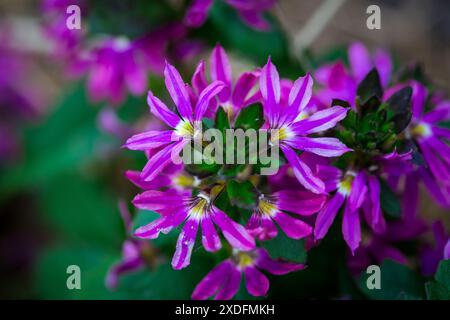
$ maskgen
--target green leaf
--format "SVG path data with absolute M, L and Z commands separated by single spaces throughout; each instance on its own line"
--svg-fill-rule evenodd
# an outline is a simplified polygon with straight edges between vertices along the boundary
M 189 267 L 181 270 L 173 270 L 169 260 L 153 269 L 144 269 L 140 271 L 123 276 L 120 281 L 118 291 L 123 292 L 129 299 L 190 299 L 193 291 L 195 287 L 201 280 L 215 265 L 211 256 L 202 251 L 198 251 L 193 254 L 191 259 L 191 263 Z
M 305 263 L 307 256 L 303 240 L 298 240 L 292 239 L 288 237 L 279 229 L 278 235 L 274 238 L 270 240 L 262 242 L 261 244 L 268 252 L 271 258 L 276 259 L 281 259 L 298 263 Z
M 379 100 L 383 97 L 383 92 L 379 75 L 377 70 L 374 67 L 361 82 L 358 86 L 357 90 L 357 94 L 359 97 L 362 105 L 364 105 L 367 101 L 373 97 L 377 97 Z
M 394 94 L 388 99 L 387 104 L 388 116 L 388 120 L 393 121 L 394 123 L 395 132 L 398 133 L 402 132 L 408 125 L 412 117 L 412 114 L 410 106 L 410 102 L 412 94 L 412 90 L 411 87 L 405 87 Z
M 383 210 L 384 211 L 393 217 L 398 218 L 401 216 L 401 204 L 397 196 L 392 190 L 387 183 L 382 180 L 380 180 L 380 196 L 381 206 Z
M 84 177 L 78 172 L 62 174 L 56 179 L 47 185 L 41 188 L 40 192 L 39 203 L 43 213 L 48 220 L 50 225 L 63 235 L 64 239 L 70 240 L 74 243 L 83 243 L 93 245 L 100 245 L 109 248 L 115 248 L 119 247 L 124 233 L 123 225 L 121 221 L 116 197 L 103 185 L 97 181 Z
M 118 252 L 110 251 L 91 245 L 80 246 L 76 245 L 62 245 L 57 247 L 46 249 L 39 257 L 34 270 L 36 291 L 40 299 L 121 299 L 128 298 L 121 293 L 109 291 L 105 286 L 105 277 L 110 266 L 119 259 Z M 71 265 L 79 266 L 81 273 L 81 289 L 68 290 L 67 286 L 67 280 L 69 276 L 66 268 Z
M 438 269 L 434 277 L 435 281 L 431 281 L 426 283 L 425 287 L 427 296 L 428 299 L 433 300 L 450 300 L 450 260 L 442 260 L 439 264 Z
M 408 296 L 408 299 L 420 299 L 424 297 L 423 282 L 421 277 L 407 267 L 391 260 L 385 260 L 380 267 L 381 287 L 380 289 L 368 289 L 367 284 L 367 279 L 372 275 L 365 272 L 360 276 L 358 283 L 359 288 L 365 295 L 371 299 L 381 300 L 404 299 Z
M 236 205 L 240 207 L 249 208 L 256 204 L 257 196 L 255 192 L 255 189 L 251 182 L 247 181 L 243 182 L 239 182 L 234 180 L 232 180 L 227 183 L 227 191 L 230 201 L 232 205 Z
M 245 108 L 240 111 L 235 123 L 235 128 L 241 128 L 245 130 L 252 129 L 256 130 L 260 128 L 264 122 L 263 109 L 261 104 L 254 104 Z
M 226 113 L 222 107 L 219 107 L 216 114 L 215 123 L 215 128 L 221 131 L 223 136 L 225 137 L 225 130 L 230 128 L 230 126 L 227 114 Z
M 100 136 L 96 122 L 97 109 L 87 102 L 84 89 L 81 85 L 77 85 L 72 92 L 68 93 L 60 104 L 56 106 L 54 111 L 48 119 L 37 127 L 29 129 L 25 134 L 25 156 L 23 161 L 0 176 L 0 196 L 6 196 L 24 187 L 37 186 L 47 182 L 58 175 L 82 166 L 93 159 L 97 153 Z

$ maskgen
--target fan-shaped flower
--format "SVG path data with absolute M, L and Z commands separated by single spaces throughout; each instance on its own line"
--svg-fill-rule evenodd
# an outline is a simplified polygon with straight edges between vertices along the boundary
M 172 190 L 162 192 L 160 191 L 147 191 L 135 197 L 133 204 L 138 208 L 146 210 L 150 210 L 160 213 L 161 217 L 147 225 L 138 228 L 135 232 L 135 236 L 140 238 L 153 239 L 157 238 L 161 232 L 166 234 L 185 221 L 184 225 L 177 242 L 175 253 L 172 260 L 172 265 L 174 269 L 181 269 L 188 266 L 199 226 L 201 227 L 202 233 L 202 243 L 205 250 L 213 252 L 221 249 L 221 241 L 214 225 L 217 225 L 229 243 L 235 248 L 244 251 L 252 250 L 255 246 L 255 242 L 253 238 L 244 227 L 235 222 L 213 204 L 210 196 L 202 192 L 195 196 L 191 196 L 190 193 L 179 193 Z
M 324 195 L 319 195 L 305 191 L 290 191 L 284 190 L 268 195 L 261 194 L 259 198 L 257 207 L 250 218 L 246 227 L 252 235 L 256 236 L 260 240 L 265 240 L 270 239 L 276 236 L 278 231 L 274 223 L 275 221 L 284 233 L 289 237 L 296 239 L 304 238 L 312 233 L 312 227 L 301 220 L 293 217 L 286 212 L 294 213 L 301 216 L 309 216 L 319 211 L 323 205 L 326 198 Z
M 260 87 L 264 108 L 264 112 L 268 128 L 275 129 L 275 133 L 271 138 L 271 143 L 279 145 L 285 157 L 292 167 L 297 178 L 304 187 L 316 193 L 324 193 L 325 187 L 323 183 L 297 155 L 295 149 L 314 153 L 326 157 L 334 157 L 339 156 L 351 150 L 336 138 L 321 137 L 317 138 L 307 137 L 307 135 L 324 131 L 333 127 L 346 116 L 347 109 L 337 106 L 317 112 L 305 119 L 296 119 L 309 102 L 312 95 L 313 80 L 309 74 L 296 80 L 289 94 L 288 105 L 284 106 L 280 102 L 280 80 L 276 68 L 269 59 L 262 71 L 260 77 Z
M 252 296 L 262 296 L 266 295 L 269 288 L 269 279 L 259 270 L 263 270 L 275 275 L 281 275 L 304 269 L 305 265 L 271 259 L 264 249 L 257 249 L 250 252 L 235 252 L 231 258 L 227 259 L 218 265 L 206 275 L 196 287 L 191 298 L 198 300 L 204 300 L 214 296 L 214 299 L 223 300 L 231 299 L 238 292 L 241 282 L 242 274 L 244 274 L 245 282 L 247 290 Z
M 134 150 L 149 150 L 157 148 L 162 149 L 152 156 L 145 167 L 142 172 L 142 178 L 146 181 L 151 181 L 171 162 L 172 156 L 179 154 L 185 145 L 201 134 L 201 121 L 206 111 L 210 101 L 217 94 L 226 86 L 222 81 L 216 81 L 205 88 L 201 93 L 194 109 L 192 107 L 187 88 L 176 68 L 167 63 L 164 72 L 166 86 L 178 110 L 178 115 L 171 111 L 162 101 L 155 97 L 151 91 L 149 91 L 147 101 L 150 107 L 151 112 L 167 124 L 173 130 L 159 131 L 149 131 L 135 135 L 126 141 L 125 147 Z

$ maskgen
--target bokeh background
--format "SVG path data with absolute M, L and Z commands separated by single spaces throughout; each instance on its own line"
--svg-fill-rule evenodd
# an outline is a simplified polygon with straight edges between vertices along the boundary
M 142 272 L 128 277 L 124 290 L 112 292 L 105 288 L 104 279 L 108 268 L 120 258 L 121 245 L 125 234 L 118 207 L 120 201 L 128 202 L 136 191 L 122 175 L 126 169 L 138 169 L 146 159 L 119 148 L 124 140 L 105 129 L 101 122 L 103 111 L 109 106 L 105 103 L 92 103 L 86 95 L 85 81 L 68 76 L 64 64 L 54 57 L 55 46 L 42 31 L 44 19 L 39 0 L 0 0 L 0 79 L 8 79 L 0 83 L 1 150 L 8 151 L 0 166 L 0 298 L 155 298 L 188 298 L 194 286 L 215 263 L 201 252 L 194 255 L 192 266 L 184 271 L 174 272 L 166 265 L 155 267 L 155 272 Z M 345 52 L 345 46 L 356 40 L 364 42 L 369 48 L 383 47 L 392 52 L 396 62 L 403 65 L 419 62 L 424 66 L 426 76 L 445 92 L 450 92 L 450 1 L 443 0 L 336 1 L 332 4 L 321 1 L 280 0 L 271 13 L 278 22 L 276 32 L 258 37 L 225 8 L 215 9 L 205 26 L 192 35 L 205 41 L 205 49 L 184 66 L 186 74 L 191 73 L 197 60 L 208 55 L 210 46 L 219 40 L 229 52 L 237 68 L 262 65 L 268 54 L 273 55 L 286 75 L 311 68 L 322 59 Z M 325 256 L 311 258 L 323 266 L 308 273 L 279 278 L 272 282 L 270 297 L 329 298 L 358 297 L 344 270 L 329 272 L 328 266 L 345 257 Z M 143 127 L 149 119 L 144 96 L 127 98 L 118 112 L 121 121 Z M 82 267 L 83 287 L 79 292 L 66 289 L 66 268 L 69 263 Z M 367 30 L 366 25 L 366 7 L 374 3 L 381 7 L 381 30 Z M 449 228 L 449 214 L 428 200 L 422 202 L 422 213 L 431 220 L 442 216 Z M 32 105 L 32 114 L 27 111 L 11 118 L 5 110 L 16 104 Z M 163 84 L 159 77 L 151 75 L 150 86 L 160 88 Z M 127 19 L 126 13 L 117 10 L 114 20 Z M 333 252 L 334 247 L 343 245 L 325 241 L 323 245 Z M 170 247 L 170 238 L 157 243 L 160 248 Z M 169 1 L 174 8 L 180 8 L 179 1 Z M 11 99 L 11 89 L 21 94 Z M 290 69 L 292 64 L 302 66 L 295 70 Z M 195 260 L 205 259 L 204 263 L 196 265 Z M 8 83 L 14 83 L 13 88 L 7 87 Z

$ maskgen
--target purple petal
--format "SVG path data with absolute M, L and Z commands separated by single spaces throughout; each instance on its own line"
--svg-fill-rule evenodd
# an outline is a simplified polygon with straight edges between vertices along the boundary
M 303 191 L 292 191 L 284 190 L 276 193 L 274 195 L 277 199 L 277 205 L 278 209 L 287 211 L 301 215 L 306 216 L 312 215 L 320 210 L 324 204 L 327 198 L 325 195 L 320 195 L 309 192 Z
M 419 186 L 418 175 L 414 172 L 406 176 L 406 178 L 402 202 L 403 215 L 403 219 L 413 219 L 417 217 L 418 213 Z
M 148 92 L 147 102 L 150 108 L 150 111 L 157 117 L 163 121 L 169 126 L 173 128 L 177 126 L 180 121 L 180 119 L 176 114 L 169 110 L 167 106 L 161 101 L 157 98 L 155 97 L 151 91 Z
M 214 295 L 227 281 L 232 271 L 230 270 L 235 268 L 232 262 L 228 259 L 218 265 L 209 272 L 197 285 L 194 290 L 192 294 L 192 299 L 197 300 L 205 300 Z
M 270 217 L 265 216 L 261 216 L 258 212 L 254 212 L 250 218 L 246 226 L 246 228 L 250 234 L 252 236 L 261 241 L 269 240 L 277 236 L 278 230 Z
M 298 264 L 279 260 L 272 260 L 264 249 L 257 249 L 258 257 L 255 261 L 255 265 L 260 269 L 262 269 L 272 274 L 277 275 L 281 275 L 300 270 L 302 270 L 306 267 L 302 264 Z
M 257 82 L 258 78 L 257 74 L 254 72 L 244 72 L 239 78 L 236 83 L 233 93 L 232 98 L 232 103 L 235 108 L 240 109 L 246 105 L 248 97 L 251 91 L 255 86 Z
M 195 243 L 198 226 L 198 220 L 194 219 L 188 219 L 183 228 L 178 238 L 176 246 L 176 250 L 172 259 L 172 266 L 175 270 L 179 270 L 188 266 L 189 265 L 193 247 Z
M 324 193 L 325 187 L 324 183 L 317 177 L 313 173 L 309 167 L 305 164 L 291 148 L 286 146 L 282 146 L 283 152 L 291 166 L 296 177 L 303 186 L 307 189 L 315 193 L 320 194 Z
M 264 106 L 266 115 L 268 119 L 269 123 L 275 123 L 277 115 L 277 110 L 280 99 L 280 84 L 279 75 L 275 67 L 269 58 L 268 62 L 263 68 L 261 72 L 260 79 L 260 90 L 263 98 L 265 102 Z
M 186 84 L 185 84 L 176 68 L 166 62 L 164 73 L 165 77 L 165 83 L 170 95 L 176 106 L 180 114 L 184 119 L 188 120 L 192 120 L 192 114 L 193 114 L 188 92 L 186 89 Z
M 292 147 L 296 149 L 309 152 L 325 157 L 336 157 L 340 156 L 345 153 L 351 151 L 346 145 L 342 143 L 339 139 L 335 138 L 322 137 L 318 138 L 313 138 L 297 136 L 285 142 Z
M 273 216 L 273 218 L 288 237 L 295 239 L 300 239 L 310 235 L 312 232 L 312 227 L 300 220 L 292 217 L 284 213 L 278 212 Z
M 190 7 L 188 8 L 187 13 L 184 19 L 184 21 L 188 26 L 193 27 L 198 27 L 202 25 L 206 20 L 207 18 L 207 14 L 210 8 L 213 3 L 213 0 L 194 0 Z
M 262 16 L 262 15 L 253 11 L 247 11 L 241 10 L 240 12 L 239 10 L 239 15 L 243 21 L 244 21 L 250 26 L 257 30 L 262 31 L 266 31 L 270 29 L 270 25 Z
M 351 250 L 353 255 L 358 247 L 361 240 L 361 231 L 359 215 L 359 210 L 351 211 L 349 203 L 347 201 L 344 211 L 342 226 L 342 231 L 344 239 Z
M 221 229 L 224 236 L 231 245 L 235 248 L 243 251 L 247 251 L 252 249 L 255 247 L 255 243 L 254 239 L 243 226 L 237 223 L 232 220 L 223 212 L 217 208 L 213 207 L 211 214 L 212 214 L 212 218 L 215 224 Z
M 433 127 L 432 128 L 433 134 L 437 136 L 445 139 L 449 139 L 450 141 L 450 129 L 446 128 L 443 128 L 435 126 Z
M 208 217 L 203 217 L 201 221 L 202 237 L 202 243 L 206 251 L 213 252 L 218 250 L 222 247 L 220 239 L 218 234 L 210 218 Z
M 446 260 L 450 259 L 450 239 L 449 239 L 446 244 L 444 248 L 444 260 Z
M 123 59 L 123 64 L 125 81 L 131 93 L 135 95 L 140 95 L 144 93 L 146 89 L 147 85 L 147 76 L 144 68 L 136 63 L 137 56 L 134 52 L 130 51 L 128 56 Z
M 214 81 L 220 81 L 224 83 L 229 89 L 223 91 L 219 96 L 219 100 L 222 102 L 228 101 L 230 97 L 231 83 L 231 66 L 225 51 L 218 43 L 211 53 L 210 62 L 210 69 L 211 79 Z
M 424 168 L 419 168 L 418 171 L 419 175 L 430 193 L 433 197 L 437 203 L 443 207 L 447 207 L 450 206 L 450 195 L 444 191 L 446 190 L 440 187 L 437 180 L 430 174 L 430 172 Z
M 341 193 L 337 192 L 332 198 L 328 200 L 317 216 L 316 223 L 315 221 L 314 236 L 317 241 L 324 238 L 335 218 L 339 210 L 344 203 L 345 197 Z
M 369 195 L 371 203 L 371 226 L 374 231 L 378 233 L 383 233 L 386 226 L 384 219 L 382 215 L 380 203 L 380 184 L 378 178 L 372 175 L 368 175 L 368 183 Z
M 374 59 L 374 63 L 377 70 L 379 74 L 382 86 L 385 88 L 388 86 L 392 72 L 393 67 L 392 64 L 392 60 L 388 52 L 384 51 L 385 50 L 378 49 L 375 53 Z
M 205 62 L 201 61 L 197 67 L 194 73 L 191 81 L 192 85 L 192 86 L 195 90 L 197 94 L 199 94 L 207 87 L 208 83 L 206 79 L 205 72 Z
M 367 192 L 366 179 L 364 172 L 360 171 L 353 180 L 349 196 L 348 197 L 348 204 L 349 210 L 353 212 L 354 211 L 358 210 L 362 205 L 366 197 Z
M 166 234 L 183 222 L 187 215 L 187 212 L 184 210 L 179 210 L 176 213 L 159 218 L 144 226 L 140 227 L 134 232 L 134 236 L 141 238 L 148 239 L 157 239 L 159 235 L 162 231 L 162 233 Z
M 214 299 L 217 300 L 226 300 L 230 299 L 237 293 L 239 289 L 242 276 L 240 271 L 237 268 L 231 261 L 230 264 L 230 269 L 227 277 L 224 278 L 224 284 L 219 290 L 219 291 Z
M 289 107 L 293 109 L 297 114 L 302 112 L 311 99 L 312 94 L 313 80 L 309 73 L 302 77 L 298 78 L 295 82 L 289 94 L 289 98 L 288 103 Z
M 131 150 L 143 150 L 143 151 L 160 147 L 168 144 L 172 142 L 172 138 L 173 130 L 168 130 L 166 131 L 148 131 L 143 133 L 137 134 L 133 136 L 126 141 L 125 147 Z
M 181 141 L 169 145 L 164 148 L 151 157 L 146 166 L 144 167 L 141 175 L 144 181 L 150 181 L 154 179 L 172 160 L 175 156 L 179 154 L 183 148 L 188 142 L 187 140 L 181 140 Z
M 112 289 L 117 288 L 118 280 L 119 276 L 123 274 L 132 272 L 137 270 L 145 266 L 145 262 L 139 257 L 135 257 L 135 258 L 124 260 L 112 266 L 109 270 L 106 277 L 105 284 L 107 288 Z
M 183 198 L 179 194 L 172 192 L 165 191 L 165 192 L 153 190 L 149 190 L 137 195 L 133 200 L 133 205 L 140 209 L 154 211 L 158 211 L 162 209 L 167 210 L 179 207 L 183 204 Z
M 361 82 L 373 67 L 371 60 L 370 55 L 366 47 L 361 43 L 357 42 L 352 44 L 349 48 L 348 52 L 348 56 L 351 69 L 357 83 Z
M 171 184 L 171 180 L 168 176 L 162 175 L 153 180 L 148 182 L 144 181 L 141 177 L 141 173 L 138 171 L 133 171 L 129 170 L 125 172 L 125 175 L 129 181 L 130 181 L 135 185 L 140 188 L 145 190 L 154 189 L 158 189 L 164 187 Z
M 269 288 L 269 281 L 266 276 L 254 267 L 250 266 L 244 269 L 244 274 L 247 291 L 254 296 L 265 296 Z
M 295 133 L 299 135 L 304 135 L 324 131 L 334 127 L 337 123 L 345 118 L 347 113 L 348 109 L 338 106 L 328 108 L 317 112 L 308 118 L 299 121 L 293 124 L 292 128 Z
M 435 150 L 431 148 L 427 140 L 419 142 L 420 149 L 421 147 L 423 157 L 424 157 L 426 162 L 434 176 L 437 180 L 446 182 L 450 181 L 450 173 L 448 169 L 441 159 L 436 155 Z
M 215 81 L 205 88 L 201 93 L 199 97 L 199 99 L 195 108 L 195 118 L 194 116 L 195 121 L 201 121 L 206 112 L 212 98 L 213 98 L 225 88 L 225 84 L 223 82 L 219 81 Z
M 412 84 L 413 93 L 412 96 L 411 101 L 413 117 L 417 118 L 421 117 L 425 103 L 428 92 L 425 86 L 416 81 L 413 81 Z

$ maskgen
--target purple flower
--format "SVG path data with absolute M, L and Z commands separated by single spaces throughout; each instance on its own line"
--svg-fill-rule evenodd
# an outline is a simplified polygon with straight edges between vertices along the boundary
M 232 79 L 231 66 L 227 55 L 224 49 L 218 44 L 211 53 L 210 60 L 210 77 L 212 81 L 221 81 L 227 85 L 227 90 L 222 90 L 218 97 L 220 104 L 228 114 L 230 120 L 233 120 L 237 113 L 243 108 L 259 100 L 260 96 L 259 92 L 252 93 L 258 81 L 259 76 L 258 72 L 243 72 L 233 86 Z M 192 85 L 198 97 L 208 84 L 205 74 L 205 65 L 202 61 L 198 66 L 192 78 Z M 217 104 L 211 106 L 205 115 L 211 117 L 216 113 Z
M 290 91 L 287 105 L 281 103 L 280 79 L 276 69 L 270 60 L 261 71 L 260 86 L 264 108 L 265 118 L 269 129 L 277 129 L 279 133 L 271 136 L 271 143 L 279 146 L 287 160 L 292 167 L 299 182 L 309 190 L 316 193 L 325 193 L 325 185 L 298 156 L 295 150 L 307 151 L 325 157 L 337 157 L 351 150 L 336 138 L 321 137 L 317 138 L 307 137 L 307 135 L 324 131 L 333 127 L 346 116 L 347 109 L 338 106 L 319 111 L 304 119 L 298 118 L 310 100 L 312 93 L 313 80 L 309 74 L 296 80 Z
M 335 218 L 340 208 L 344 206 L 342 229 L 343 237 L 353 254 L 359 246 L 361 240 L 360 211 L 362 210 L 365 218 L 372 230 L 378 233 L 383 233 L 386 227 L 384 218 L 381 211 L 380 200 L 380 186 L 378 178 L 363 171 L 355 172 L 349 171 L 344 174 L 338 169 L 330 166 L 319 166 L 319 175 L 324 181 L 328 192 L 336 190 L 335 194 L 331 196 L 319 212 L 315 223 L 314 236 L 317 241 L 324 238 Z
M 151 210 L 159 213 L 161 217 L 147 225 L 141 227 L 136 230 L 134 235 L 140 238 L 153 239 L 157 238 L 161 232 L 166 234 L 179 225 L 185 222 L 177 242 L 175 253 L 172 260 L 172 265 L 174 269 L 181 269 L 187 267 L 190 263 L 190 259 L 199 226 L 201 227 L 202 233 L 202 242 L 204 249 L 210 252 L 215 252 L 221 248 L 221 241 L 214 225 L 217 225 L 228 242 L 235 248 L 244 251 L 252 250 L 255 246 L 255 242 L 253 238 L 244 227 L 230 219 L 226 214 L 215 206 L 211 200 L 211 197 L 202 192 L 195 196 L 190 196 L 191 192 L 179 193 L 173 190 L 163 191 L 147 191 L 135 197 L 133 204 L 138 208 L 146 210 Z
M 163 148 L 152 156 L 142 172 L 142 178 L 146 181 L 150 181 L 156 177 L 163 169 L 167 165 L 171 162 L 172 156 L 179 154 L 185 145 L 191 141 L 201 133 L 200 127 L 202 119 L 209 105 L 210 100 L 216 96 L 226 85 L 220 81 L 215 81 L 204 89 L 200 94 L 198 100 L 193 109 L 187 87 L 177 70 L 171 64 L 166 64 L 164 72 L 166 86 L 172 99 L 177 107 L 178 115 L 171 111 L 162 101 L 155 97 L 151 91 L 149 91 L 147 101 L 150 107 L 151 112 L 167 124 L 173 130 L 159 131 L 149 131 L 135 135 L 126 141 L 125 147 L 134 150 L 149 150 L 157 148 Z
M 278 232 L 274 222 L 278 224 L 282 231 L 289 237 L 295 239 L 300 239 L 310 235 L 313 228 L 301 220 L 293 217 L 285 211 L 294 213 L 301 216 L 309 216 L 320 210 L 326 198 L 324 195 L 319 195 L 305 191 L 290 191 L 284 190 L 268 195 L 261 194 L 258 200 L 258 204 L 247 224 L 246 228 L 249 232 L 260 240 L 267 240 L 276 237 Z
M 444 226 L 441 221 L 437 221 L 433 223 L 432 228 L 435 242 L 434 247 L 427 245 L 423 246 L 421 250 L 421 258 L 420 256 L 422 273 L 426 276 L 432 276 L 436 271 L 440 261 L 450 259 L 450 235 L 445 231 Z
M 263 13 L 273 7 L 276 1 L 277 0 L 225 0 L 226 3 L 237 10 L 241 19 L 254 29 L 264 31 L 270 29 L 270 26 L 263 17 Z M 204 24 L 207 18 L 208 13 L 213 3 L 213 0 L 193 0 L 192 3 L 188 9 L 184 20 L 186 24 L 191 27 L 198 27 Z
M 247 290 L 252 296 L 265 296 L 269 288 L 269 280 L 260 270 L 276 275 L 281 275 L 300 270 L 306 267 L 302 264 L 298 264 L 277 260 L 272 260 L 264 249 L 257 249 L 250 252 L 235 252 L 231 258 L 227 259 L 218 265 L 206 275 L 196 287 L 191 298 L 198 300 L 205 300 L 213 296 L 217 300 L 225 300 L 230 299 L 236 294 L 239 289 L 242 276 L 243 273 Z
M 132 239 L 128 239 L 124 241 L 122 248 L 122 260 L 110 267 L 105 280 L 106 287 L 112 290 L 116 288 L 118 283 L 119 277 L 124 274 L 136 271 L 144 267 L 146 263 L 142 255 L 143 251 L 148 251 L 148 244 L 140 240 Z M 119 209 L 127 234 L 131 231 L 132 223 L 130 214 L 124 202 L 120 201 L 119 204 Z
M 392 70 L 392 62 L 390 56 L 386 51 L 379 49 L 376 51 L 372 59 L 368 50 L 362 43 L 357 42 L 350 45 L 348 52 L 348 57 L 350 65 L 350 70 L 347 69 L 342 62 L 338 62 L 325 65 L 316 70 L 314 74 L 315 79 L 323 88 L 319 90 L 316 94 L 317 99 L 325 106 L 329 106 L 334 98 L 346 101 L 353 105 L 355 102 L 357 86 L 362 81 L 372 68 L 376 68 L 380 76 L 380 80 L 383 87 L 386 88 L 390 81 Z

